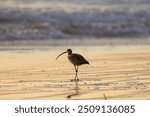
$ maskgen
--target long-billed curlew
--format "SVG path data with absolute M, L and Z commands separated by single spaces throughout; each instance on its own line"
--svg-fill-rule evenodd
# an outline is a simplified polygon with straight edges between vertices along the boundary
M 74 53 L 73 54 L 71 49 L 66 49 L 68 50 L 64 52 L 59 55 L 58 56 L 56 59 L 57 60 L 59 56 L 64 55 L 62 54 L 68 53 L 68 58 L 69 60 L 74 66 L 76 74 L 75 75 L 75 79 L 73 80 L 78 81 L 79 81 L 78 76 L 78 66 L 85 64 L 89 64 L 89 63 L 82 55 Z

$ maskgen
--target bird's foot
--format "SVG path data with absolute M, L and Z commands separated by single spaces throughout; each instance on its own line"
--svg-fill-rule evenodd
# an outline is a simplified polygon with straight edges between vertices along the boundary
M 70 80 L 71 82 L 75 81 L 75 82 L 80 80 L 78 79 L 72 79 Z

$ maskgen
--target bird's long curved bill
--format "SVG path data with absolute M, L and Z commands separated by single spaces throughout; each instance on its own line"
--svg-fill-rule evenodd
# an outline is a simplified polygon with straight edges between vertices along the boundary
M 61 54 L 57 56 L 56 60 L 62 55 L 68 52 L 64 52 L 62 53 Z

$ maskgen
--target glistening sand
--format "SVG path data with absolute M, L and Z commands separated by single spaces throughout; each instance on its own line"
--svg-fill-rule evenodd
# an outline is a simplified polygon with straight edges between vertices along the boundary
M 115 99 L 150 99 L 150 46 L 125 46 L 87 46 L 76 46 L 72 47 L 73 51 L 74 52 L 82 54 L 90 63 L 90 65 L 86 65 L 79 67 L 79 78 L 80 80 L 77 85 L 69 80 L 74 79 L 75 72 L 73 65 L 71 65 L 67 59 L 67 54 L 60 57 L 56 62 L 55 59 L 57 55 L 71 47 L 65 47 L 65 46 L 49 48 L 45 50 L 10 50 L 6 50 L 0 51 L 0 99 L 100 99 L 104 100 L 104 93 L 108 100 Z

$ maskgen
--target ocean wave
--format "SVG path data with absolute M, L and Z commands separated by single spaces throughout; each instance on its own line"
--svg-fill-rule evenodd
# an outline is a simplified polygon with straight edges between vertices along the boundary
M 65 10 L 53 9 L 48 8 L 43 10 L 44 9 L 34 9 L 24 8 L 20 9 L 18 8 L 1 8 L 0 13 L 0 41 L 7 40 L 43 40 L 50 39 L 83 38 L 91 38 L 114 37 L 133 37 L 150 36 L 150 10 L 144 9 L 141 10 L 137 9 L 129 9 L 125 7 L 124 9 L 105 10 L 99 9 L 83 9 L 71 11 L 69 12 Z

